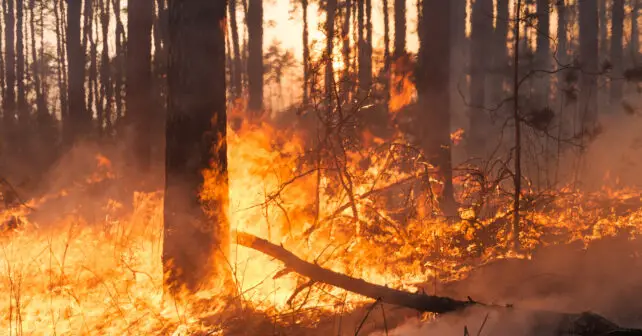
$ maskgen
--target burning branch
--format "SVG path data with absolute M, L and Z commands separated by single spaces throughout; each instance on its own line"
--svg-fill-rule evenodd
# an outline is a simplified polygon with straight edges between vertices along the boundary
M 445 297 L 433 296 L 422 293 L 411 293 L 374 284 L 326 269 L 316 264 L 301 259 L 281 246 L 276 245 L 266 240 L 244 232 L 236 232 L 234 241 L 239 245 L 256 250 L 272 257 L 284 263 L 287 268 L 311 279 L 311 281 L 324 283 L 377 300 L 379 302 L 410 308 L 422 312 L 428 312 L 441 314 L 459 311 L 472 306 L 478 306 L 493 309 L 512 309 L 513 306 L 484 305 L 472 300 L 463 301 Z M 596 336 L 601 335 L 642 336 L 642 330 L 622 328 L 610 321 L 598 315 L 588 312 L 576 314 L 547 311 L 531 311 L 537 322 L 542 325 L 549 325 L 555 329 L 554 335 Z

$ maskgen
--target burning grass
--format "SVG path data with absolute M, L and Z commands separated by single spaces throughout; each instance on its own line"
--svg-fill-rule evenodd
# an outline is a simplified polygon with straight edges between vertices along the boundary
M 327 317 L 346 314 L 369 301 L 368 299 L 304 279 L 258 252 L 233 245 L 229 261 L 237 287 L 232 292 L 206 288 L 195 299 L 163 297 L 161 256 L 162 238 L 162 193 L 135 193 L 131 206 L 118 199 L 103 199 L 99 205 L 82 198 L 90 186 L 97 183 L 120 184 L 123 179 L 105 156 L 96 156 L 95 170 L 79 183 L 1 213 L 3 223 L 19 222 L 18 228 L 7 228 L 0 239 L 0 329 L 16 334 L 50 335 L 159 334 L 185 335 L 200 332 L 233 332 L 240 324 L 247 328 L 269 325 L 314 326 Z M 419 161 L 414 150 L 400 138 L 389 141 L 374 141 L 369 149 L 331 139 L 323 144 L 328 152 L 322 153 L 296 134 L 278 131 L 266 124 L 229 132 L 230 214 L 232 230 L 244 231 L 280 244 L 300 257 L 329 269 L 374 283 L 413 291 L 427 283 L 462 279 L 472 268 L 493 260 L 513 256 L 509 248 L 510 193 L 503 191 L 502 184 L 479 179 L 473 167 L 463 167 L 457 181 L 461 219 L 441 217 L 435 198 L 441 185 L 429 167 Z M 538 246 L 580 241 L 584 244 L 603 237 L 624 233 L 632 238 L 642 230 L 641 198 L 638 190 L 616 188 L 587 193 L 565 188 L 553 191 L 524 193 L 520 257 L 528 258 Z M 79 208 L 95 207 L 100 215 L 88 219 Z M 205 183 L 202 198 L 216 192 L 214 183 Z M 46 207 L 54 200 L 65 206 Z M 258 315 L 262 316 L 254 326 L 250 320 Z

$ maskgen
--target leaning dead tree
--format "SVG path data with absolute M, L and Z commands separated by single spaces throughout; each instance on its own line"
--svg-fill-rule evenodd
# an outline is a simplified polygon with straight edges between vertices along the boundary
M 469 307 L 475 306 L 498 310 L 505 310 L 516 309 L 511 306 L 487 305 L 469 299 L 464 301 L 446 297 L 434 296 L 423 293 L 411 293 L 371 283 L 326 269 L 314 263 L 308 262 L 298 257 L 283 247 L 248 233 L 236 232 L 233 240 L 236 244 L 259 251 L 284 263 L 285 267 L 316 282 L 324 283 L 330 285 L 386 303 L 413 309 L 422 312 L 428 312 L 441 314 L 461 311 Z M 623 328 L 612 322 L 598 315 L 586 312 L 577 314 L 548 311 L 531 311 L 535 321 L 540 321 L 555 330 L 554 335 L 594 336 L 603 335 L 642 335 L 642 329 L 631 329 Z

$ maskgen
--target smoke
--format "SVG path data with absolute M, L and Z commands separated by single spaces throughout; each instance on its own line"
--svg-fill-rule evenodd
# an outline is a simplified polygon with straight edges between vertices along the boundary
M 464 335 L 465 326 L 471 335 L 477 335 L 479 328 L 484 325 L 481 335 L 551 335 L 561 323 L 559 313 L 574 313 L 591 312 L 602 316 L 623 327 L 642 327 L 642 303 L 638 302 L 642 290 L 642 261 L 638 252 L 642 249 L 642 240 L 632 240 L 624 234 L 615 237 L 603 238 L 592 243 L 584 250 L 580 244 L 546 247 L 536 251 L 531 260 L 507 259 L 494 261 L 473 271 L 465 280 L 443 285 L 434 294 L 464 299 L 468 296 L 479 302 L 514 307 L 509 309 L 489 309 L 474 307 L 465 311 L 441 316 L 430 322 L 422 322 L 417 319 L 411 319 L 394 330 L 390 335 Z M 373 333 L 378 336 L 383 333 Z

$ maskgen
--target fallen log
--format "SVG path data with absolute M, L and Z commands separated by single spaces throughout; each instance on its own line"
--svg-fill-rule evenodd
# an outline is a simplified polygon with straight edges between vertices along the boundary
M 421 293 L 411 293 L 375 284 L 326 269 L 314 263 L 307 262 L 287 250 L 282 246 L 276 245 L 262 238 L 243 232 L 236 232 L 233 241 L 238 245 L 256 250 L 272 257 L 284 263 L 285 267 L 314 281 L 327 284 L 389 304 L 410 308 L 422 312 L 428 312 L 441 314 L 459 311 L 472 306 L 480 306 L 492 309 L 516 309 L 512 306 L 485 305 L 470 299 L 466 301 L 446 297 L 434 296 Z M 600 335 L 642 336 L 642 330 L 623 328 L 601 316 L 587 312 L 575 314 L 547 311 L 529 311 L 537 320 L 546 321 L 541 324 L 555 323 L 556 335 L 596 336 Z

